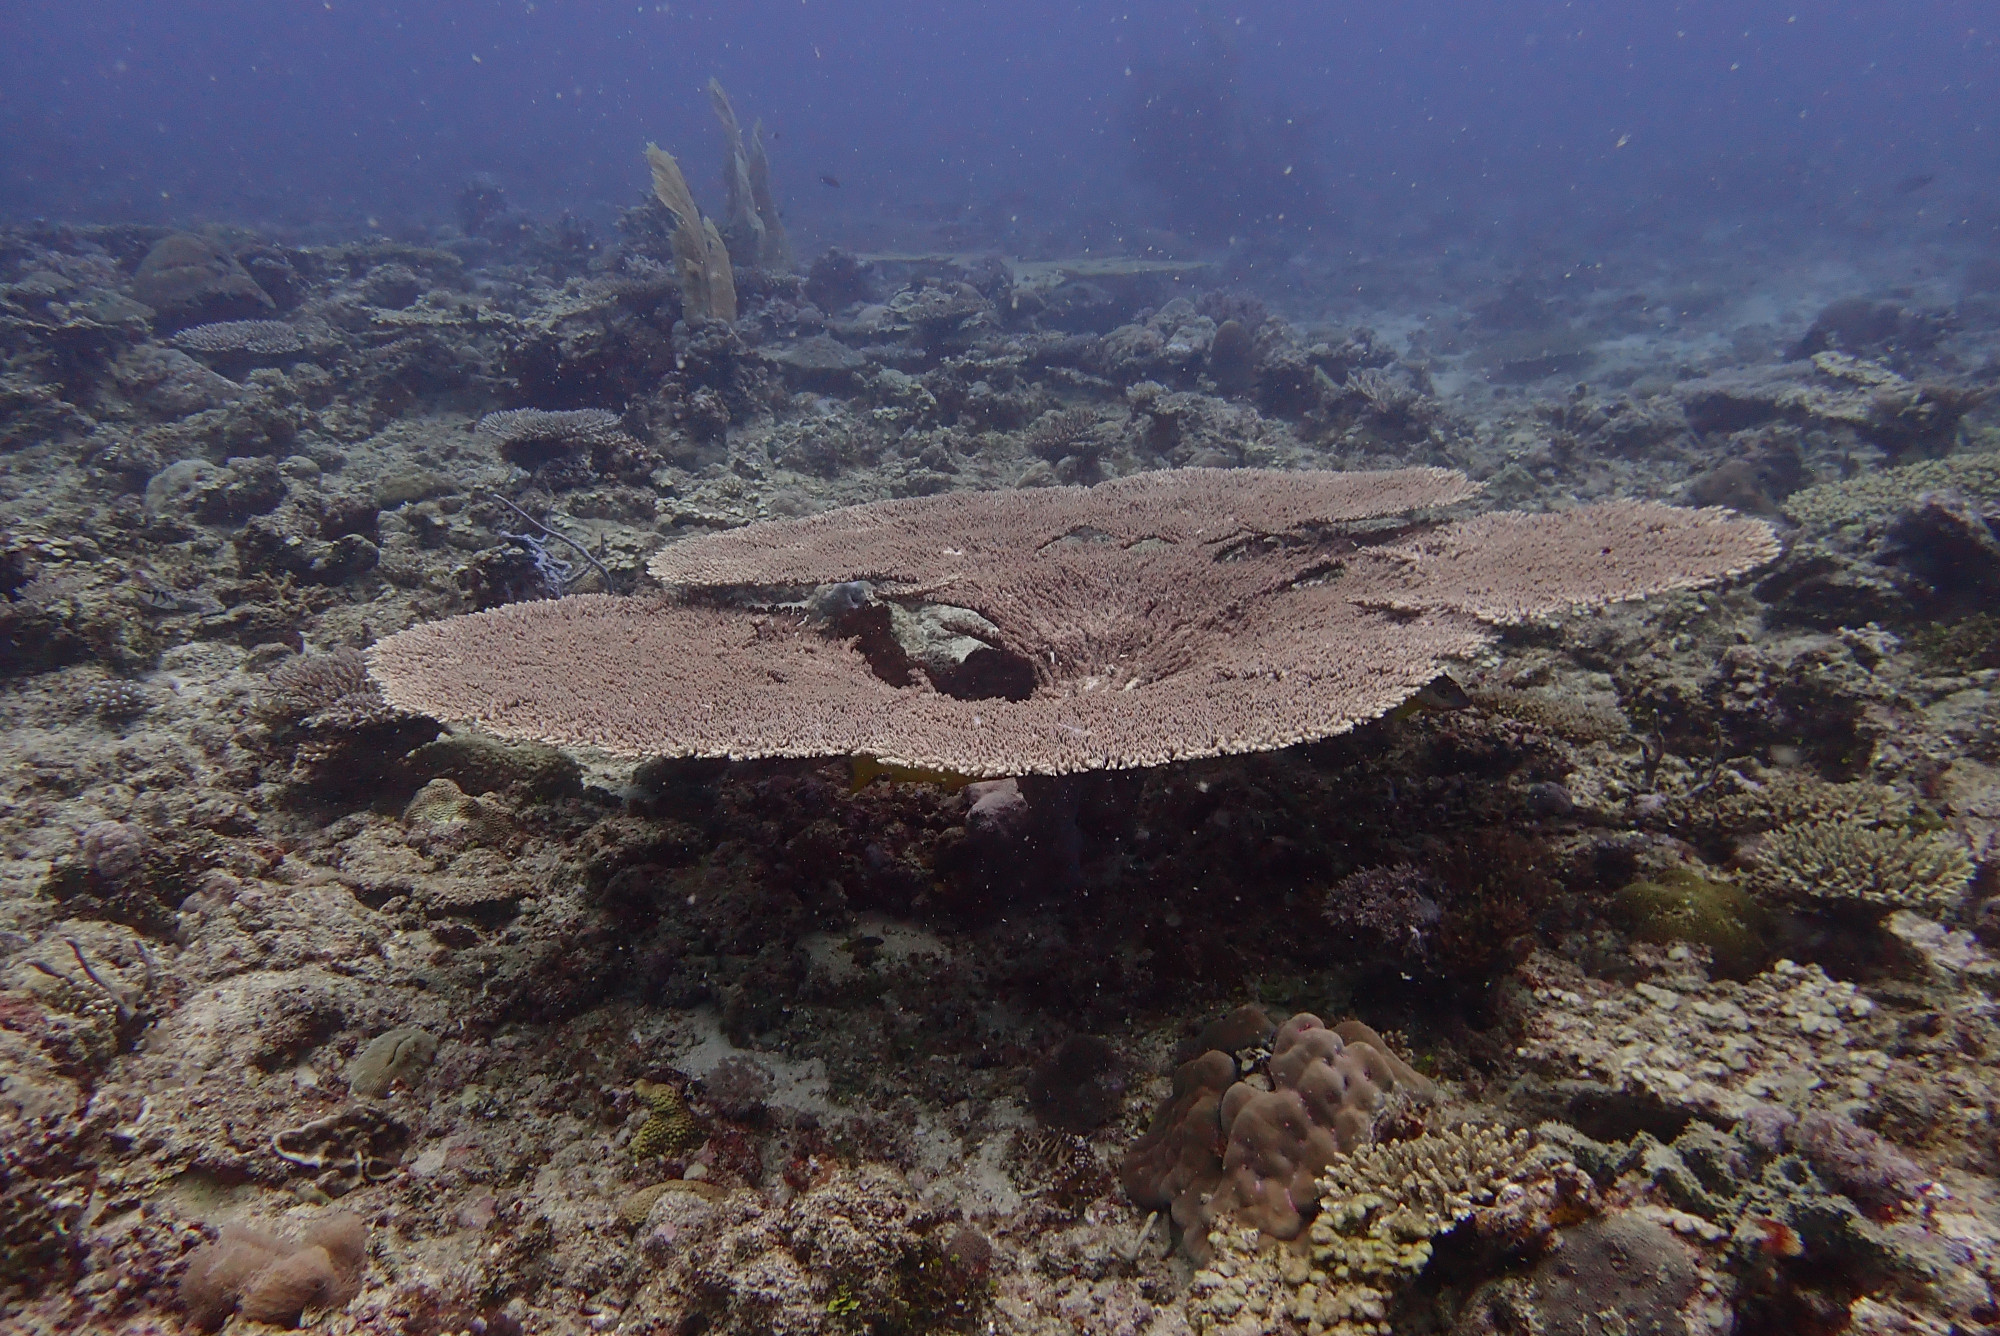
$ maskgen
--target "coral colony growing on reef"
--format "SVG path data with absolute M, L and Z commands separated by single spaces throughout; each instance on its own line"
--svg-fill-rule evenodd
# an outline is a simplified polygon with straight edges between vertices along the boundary
M 1132 126 L 1141 170 L 1199 244 L 1178 253 L 841 250 L 780 217 L 773 141 L 711 80 L 726 202 L 705 215 L 679 158 L 648 144 L 615 238 L 534 220 L 481 177 L 425 233 L 305 240 L 276 229 L 25 223 L 0 229 L 0 1330 L 27 1333 L 487 1333 L 1527 1336 L 2000 1331 L 2000 704 L 2000 305 L 1863 284 L 1829 293 L 1798 274 L 1732 302 L 1756 255 L 1689 254 L 1682 326 L 1637 322 L 1658 258 L 1609 250 L 1584 291 L 1526 264 L 1468 288 L 1383 269 L 1375 318 L 1227 249 L 1242 230 L 1293 245 L 1335 178 L 1288 167 L 1297 131 L 1252 113 L 1235 82 L 1153 67 Z M 1187 153 L 1230 158 L 1205 200 Z

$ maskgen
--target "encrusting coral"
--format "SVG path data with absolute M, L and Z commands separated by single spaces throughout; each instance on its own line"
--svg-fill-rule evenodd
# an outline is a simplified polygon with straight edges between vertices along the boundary
M 1758 565 L 1777 550 L 1770 526 L 1717 513 L 1622 501 L 1556 514 L 1492 514 L 1427 530 L 1364 528 L 1364 523 L 1452 504 L 1477 490 L 1461 475 L 1433 468 L 1364 473 L 1175 469 L 1084 487 L 947 495 L 880 502 L 688 540 L 654 556 L 651 573 L 698 603 L 582 596 L 514 605 L 418 627 L 377 642 L 369 661 L 388 698 L 403 708 L 511 737 L 602 748 L 615 754 L 740 757 L 870 755 L 898 764 L 981 777 L 1146 766 L 1192 757 L 1269 750 L 1337 734 L 1384 713 L 1493 636 L 1488 626 L 1705 583 Z M 983 673 L 975 699 L 944 694 L 883 635 L 831 639 L 804 617 L 723 600 L 733 591 L 859 583 L 881 598 L 947 602 L 984 620 L 981 642 L 1011 671 Z
M 439 778 L 428 781 L 409 802 L 403 814 L 404 824 L 437 833 L 461 832 L 469 843 L 490 844 L 502 840 L 513 828 L 512 816 L 505 806 L 490 798 L 468 796 L 450 779 Z
M 349 1065 L 346 1072 L 349 1088 L 354 1094 L 371 1097 L 382 1095 L 398 1082 L 414 1085 L 436 1054 L 437 1042 L 434 1036 L 418 1028 L 404 1027 L 379 1035 L 366 1046 Z
M 643 1160 L 656 1156 L 676 1153 L 699 1144 L 704 1136 L 700 1125 L 689 1110 L 681 1092 L 674 1085 L 641 1080 L 634 1083 L 633 1094 L 651 1113 L 632 1138 L 629 1151 L 635 1159 Z

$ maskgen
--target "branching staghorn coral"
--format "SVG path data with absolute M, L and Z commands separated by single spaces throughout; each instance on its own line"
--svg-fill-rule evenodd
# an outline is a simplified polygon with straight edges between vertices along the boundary
M 360 730 L 390 721 L 398 715 L 368 676 L 366 659 L 361 652 L 343 645 L 324 655 L 305 653 L 283 660 L 269 675 L 266 691 L 257 708 L 270 720 L 309 729 Z
M 1751 886 L 1759 893 L 1780 900 L 1866 905 L 1887 912 L 1903 908 L 1930 915 L 1942 913 L 1961 898 L 1975 871 L 1962 839 L 1951 833 L 1875 827 L 1856 820 L 1834 819 L 1786 824 L 1769 833 L 1752 861 Z

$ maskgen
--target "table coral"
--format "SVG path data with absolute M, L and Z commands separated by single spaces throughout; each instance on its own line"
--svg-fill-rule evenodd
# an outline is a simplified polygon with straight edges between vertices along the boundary
M 1220 1218 L 1237 1218 L 1279 1239 L 1297 1236 L 1316 1197 L 1315 1178 L 1333 1156 L 1367 1138 L 1376 1112 L 1392 1092 L 1429 1096 L 1431 1083 L 1390 1053 L 1378 1034 L 1355 1021 L 1330 1030 L 1311 1014 L 1300 1013 L 1280 1027 L 1268 1053 L 1242 1067 L 1232 1054 L 1212 1049 L 1176 1068 L 1173 1093 L 1146 1134 L 1128 1151 L 1119 1173 L 1127 1194 L 1142 1208 L 1169 1211 L 1191 1255 L 1206 1257 L 1206 1230 Z

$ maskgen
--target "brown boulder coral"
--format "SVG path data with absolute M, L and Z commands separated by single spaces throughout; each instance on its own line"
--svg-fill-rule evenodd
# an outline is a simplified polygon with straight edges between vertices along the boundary
M 1708 583 L 1766 562 L 1778 549 L 1769 525 L 1728 515 L 1624 500 L 1555 514 L 1491 514 L 1452 524 L 1392 522 L 1474 496 L 1469 480 L 1441 468 L 1358 473 L 1183 469 L 1131 476 L 1092 486 L 942 495 L 880 502 L 693 539 L 662 550 L 649 566 L 676 599 L 581 596 L 508 606 L 418 627 L 384 639 L 370 653 L 370 668 L 393 705 L 510 737 L 634 756 L 787 757 L 870 755 L 903 765 L 985 777 L 1150 766 L 1193 757 L 1271 750 L 1340 733 L 1395 707 L 1455 659 L 1488 644 L 1492 625 Z M 978 671 L 956 696 L 936 687 L 936 642 L 906 655 L 888 608 L 920 607 L 947 631 L 956 656 L 997 659 L 1006 671 Z
M 1367 1141 L 1376 1114 L 1392 1092 L 1429 1099 L 1433 1084 L 1391 1054 L 1385 1042 L 1371 1028 L 1352 1020 L 1328 1030 L 1317 1017 L 1301 1012 L 1277 1029 L 1261 1071 L 1241 1069 L 1232 1054 L 1212 1049 L 1176 1068 L 1172 1095 L 1119 1167 L 1126 1194 L 1142 1208 L 1169 1211 L 1192 1255 L 1206 1257 L 1209 1226 L 1228 1217 L 1276 1238 L 1296 1238 L 1318 1198 L 1317 1179 L 1339 1155 Z
M 192 1325 L 200 1331 L 215 1331 L 234 1313 L 256 1322 L 288 1327 L 297 1325 L 304 1311 L 343 1309 L 359 1292 L 367 1255 L 367 1227 L 357 1216 L 339 1212 L 315 1222 L 298 1242 L 287 1242 L 243 1226 L 225 1226 L 217 1240 L 194 1252 L 179 1290 Z

